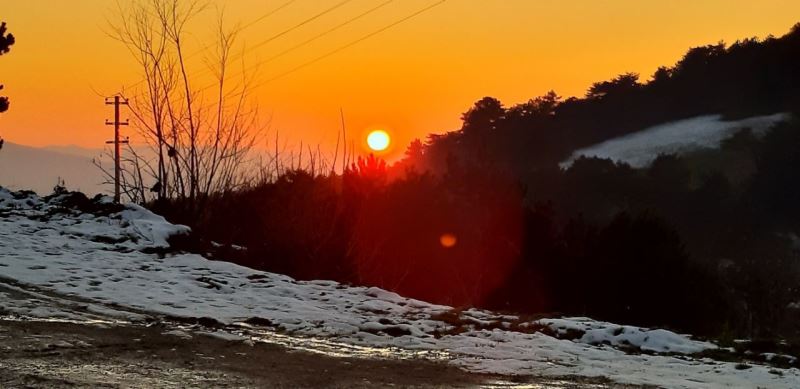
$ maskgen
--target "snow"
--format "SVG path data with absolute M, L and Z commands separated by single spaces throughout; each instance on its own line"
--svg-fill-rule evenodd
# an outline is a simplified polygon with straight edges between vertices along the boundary
M 767 361 L 772 361 L 778 359 L 784 360 L 785 361 L 790 364 L 792 364 L 796 363 L 797 359 L 796 357 L 790 355 L 773 353 L 767 353 L 762 353 L 761 356 Z
M 749 369 L 737 369 L 735 363 L 716 361 L 691 355 L 718 346 L 667 330 L 618 325 L 585 318 L 557 318 L 526 321 L 520 317 L 473 309 L 463 311 L 408 298 L 378 288 L 345 286 L 332 281 L 296 281 L 287 276 L 257 271 L 226 262 L 208 260 L 196 254 L 174 254 L 160 258 L 147 249 L 166 246 L 169 235 L 187 233 L 188 227 L 169 224 L 163 218 L 137 206 L 129 205 L 121 211 L 98 215 L 64 210 L 62 196 L 43 200 L 34 194 L 14 193 L 0 189 L 0 287 L 4 278 L 43 292 L 84 299 L 92 311 L 133 312 L 128 320 L 140 320 L 143 313 L 196 318 L 207 317 L 245 330 L 256 328 L 291 345 L 292 339 L 312 339 L 300 347 L 358 351 L 383 348 L 385 354 L 426 353 L 473 372 L 509 375 L 564 376 L 599 376 L 625 383 L 684 388 L 727 387 L 756 387 L 787 388 L 800 386 L 800 371 L 755 364 Z M 37 303 L 14 305 L 12 312 L 34 316 L 56 315 L 52 309 L 35 310 Z M 0 305 L 5 305 L 6 294 L 0 290 Z
M 567 168 L 581 156 L 605 158 L 627 163 L 634 167 L 647 167 L 659 154 L 679 154 L 705 148 L 719 148 L 722 141 L 733 135 L 739 130 L 745 128 L 750 128 L 755 135 L 761 135 L 776 123 L 786 120 L 791 116 L 787 113 L 778 113 L 773 115 L 752 117 L 735 121 L 722 121 L 722 115 L 707 115 L 658 125 L 630 134 L 575 151 L 567 160 L 561 163 L 561 168 Z
M 687 342 L 685 336 L 661 329 L 645 329 L 637 327 L 620 325 L 598 321 L 587 318 L 571 318 L 569 319 L 543 319 L 538 322 L 556 330 L 561 333 L 565 333 L 569 330 L 574 331 L 579 331 L 584 334 L 578 341 L 582 343 L 597 345 L 604 344 L 615 346 L 632 346 L 644 351 L 660 353 L 671 353 L 690 354 L 697 353 L 717 347 L 713 343 L 699 341 Z
M 142 237 L 154 247 L 162 248 L 169 247 L 167 240 L 170 236 L 187 233 L 189 232 L 189 228 L 185 226 L 173 225 L 167 222 L 162 216 L 156 215 L 142 207 L 134 204 L 128 204 L 126 210 L 122 211 L 119 215 L 121 219 L 129 222 L 132 229 Z

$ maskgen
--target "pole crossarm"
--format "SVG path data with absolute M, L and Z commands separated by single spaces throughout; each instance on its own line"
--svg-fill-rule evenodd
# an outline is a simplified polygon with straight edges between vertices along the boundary
M 113 121 L 106 119 L 105 125 L 114 125 L 114 140 L 108 141 L 105 144 L 114 144 L 115 174 L 115 182 L 114 201 L 118 203 L 120 202 L 120 149 L 120 144 L 128 144 L 129 142 L 128 137 L 124 140 L 120 140 L 120 126 L 125 126 L 129 125 L 129 120 L 120 121 L 120 105 L 129 105 L 128 100 L 120 97 L 119 95 L 116 95 L 112 98 L 105 98 L 105 105 L 114 105 L 114 119 Z

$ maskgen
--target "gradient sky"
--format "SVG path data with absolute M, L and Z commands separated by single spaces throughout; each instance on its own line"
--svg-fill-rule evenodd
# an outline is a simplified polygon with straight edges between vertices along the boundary
M 756 36 L 783 35 L 800 19 L 800 0 L 683 0 L 661 1 L 621 0 L 449 0 L 423 14 L 319 62 L 258 87 L 255 96 L 264 120 L 271 114 L 271 124 L 290 145 L 300 141 L 332 148 L 340 125 L 339 108 L 343 107 L 351 135 L 360 135 L 372 128 L 384 128 L 394 136 L 398 154 L 411 139 L 460 127 L 459 115 L 478 99 L 491 94 L 510 106 L 554 89 L 563 96 L 582 95 L 591 83 L 628 71 L 640 72 L 646 79 L 659 65 L 672 65 L 691 46 Z M 107 36 L 108 20 L 114 20 L 115 3 L 107 0 L 3 0 L 0 4 L 0 17 L 18 39 L 10 54 L 0 57 L 0 81 L 6 85 L 5 93 L 12 99 L 11 109 L 0 117 L 0 134 L 8 141 L 35 146 L 73 144 L 85 147 L 102 147 L 113 131 L 102 124 L 112 113 L 100 97 L 137 82 L 137 68 L 124 46 Z M 437 0 L 396 0 L 372 14 L 306 46 L 260 67 L 258 84 L 391 23 L 432 3 Z M 385 1 L 381 0 L 354 0 L 270 43 L 246 52 L 244 63 L 252 65 Z M 239 48 L 251 46 L 335 4 L 342 0 L 297 0 L 284 9 L 240 32 Z M 210 1 L 225 10 L 226 21 L 246 25 L 288 0 Z M 213 9 L 191 26 L 194 47 L 201 47 L 211 37 Z M 203 68 L 199 55 L 191 65 Z

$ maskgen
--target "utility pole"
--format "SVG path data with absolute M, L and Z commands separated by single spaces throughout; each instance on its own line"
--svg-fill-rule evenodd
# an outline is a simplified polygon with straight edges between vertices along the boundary
M 114 126 L 115 133 L 114 136 L 114 140 L 105 142 L 108 144 L 114 144 L 115 174 L 115 184 L 114 201 L 119 204 L 120 200 L 120 144 L 125 144 L 129 143 L 128 139 L 120 141 L 120 126 L 129 124 L 128 119 L 121 123 L 120 118 L 120 105 L 128 105 L 128 99 L 121 99 L 119 95 L 114 95 L 113 100 L 107 97 L 105 100 L 105 105 L 114 105 L 114 122 L 106 120 L 105 124 Z

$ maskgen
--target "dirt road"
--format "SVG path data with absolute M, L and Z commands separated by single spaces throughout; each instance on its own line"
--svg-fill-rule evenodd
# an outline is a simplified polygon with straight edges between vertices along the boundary
M 238 342 L 157 327 L 89 325 L 84 324 L 10 321 L 0 321 L 0 387 L 140 387 L 144 388 L 201 387 L 384 387 L 389 386 L 474 387 L 488 381 L 487 377 L 468 374 L 446 364 L 420 360 L 377 360 L 328 357 L 307 352 L 288 350 L 284 347 L 268 344 Z
M 0 388 L 184 388 L 188 387 L 213 388 L 308 388 L 439 387 L 472 388 L 480 387 L 499 388 L 598 388 L 621 387 L 602 380 L 573 378 L 565 379 L 540 379 L 529 377 L 519 380 L 467 373 L 444 363 L 422 360 L 376 359 L 331 357 L 309 352 L 292 350 L 279 345 L 233 341 L 156 326 L 147 327 L 139 326 L 18 321 L 0 320 Z
M 345 348 L 341 345 L 284 336 L 282 341 L 249 341 L 247 337 L 237 337 L 232 333 L 176 322 L 143 312 L 124 311 L 121 307 L 100 305 L 71 296 L 63 296 L 38 288 L 14 283 L 0 277 L 0 388 L 231 388 L 293 388 L 440 387 L 471 388 L 478 387 L 501 388 L 597 388 L 622 387 L 604 380 L 575 377 L 556 379 L 534 377 L 514 378 L 471 374 L 444 362 L 420 358 L 398 358 L 399 350 L 382 357 Z M 120 312 L 126 317 L 138 317 L 135 322 L 119 322 Z M 37 318 L 19 316 L 21 312 L 35 313 Z

